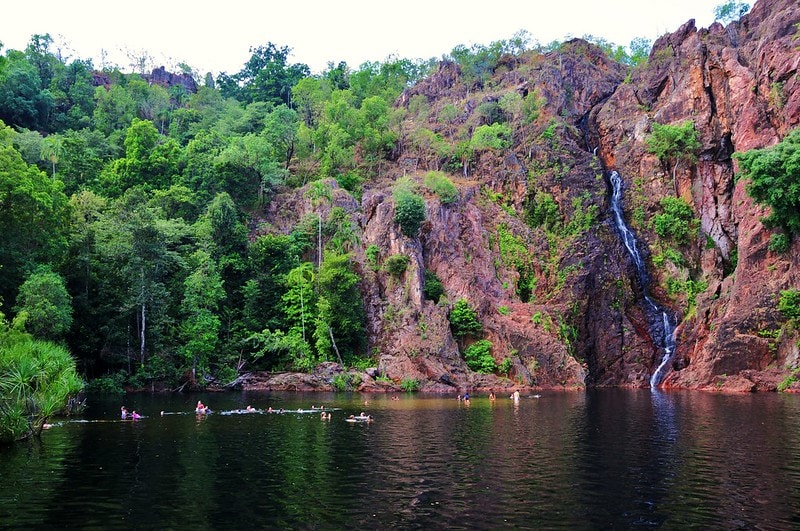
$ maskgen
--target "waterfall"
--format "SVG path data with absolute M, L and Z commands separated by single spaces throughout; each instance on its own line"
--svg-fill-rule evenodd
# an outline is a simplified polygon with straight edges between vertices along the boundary
M 612 189 L 611 202 L 611 208 L 614 215 L 615 224 L 621 239 L 636 268 L 637 276 L 646 301 L 650 308 L 652 314 L 658 316 L 658 320 L 654 324 L 654 328 L 660 329 L 663 334 L 661 343 L 664 350 L 664 357 L 650 378 L 650 388 L 655 388 L 661 383 L 667 366 L 675 351 L 675 326 L 667 312 L 652 300 L 648 293 L 649 279 L 647 274 L 646 265 L 639 252 L 636 239 L 634 235 L 625 222 L 622 210 L 622 180 L 617 171 L 611 171 L 609 177 Z

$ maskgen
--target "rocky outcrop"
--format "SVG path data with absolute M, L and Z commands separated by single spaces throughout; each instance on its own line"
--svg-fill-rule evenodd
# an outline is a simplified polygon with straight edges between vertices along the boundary
M 169 72 L 162 66 L 154 69 L 150 75 L 144 75 L 146 81 L 151 84 L 156 84 L 168 88 L 175 86 L 182 86 L 185 90 L 187 94 L 191 94 L 196 93 L 198 88 L 196 82 L 192 76 L 188 74 L 177 74 Z
M 150 74 L 143 75 L 143 77 L 149 84 L 156 84 L 168 88 L 175 86 L 182 86 L 185 90 L 187 94 L 193 94 L 197 92 L 198 88 L 197 83 L 191 75 L 187 74 L 178 74 L 169 72 L 162 66 L 154 69 Z M 112 77 L 108 71 L 93 71 L 93 86 L 102 86 L 109 90 L 113 82 Z
M 775 308 L 779 290 L 800 286 L 800 242 L 780 256 L 767 249 L 770 233 L 760 222 L 766 211 L 747 196 L 745 182 L 736 180 L 734 152 L 772 145 L 800 124 L 799 55 L 795 39 L 800 10 L 793 0 L 761 0 L 738 22 L 698 30 L 692 20 L 656 41 L 646 65 L 631 69 L 608 59 L 600 48 L 576 38 L 555 51 L 501 59 L 491 81 L 465 79 L 457 64 L 444 61 L 434 74 L 402 94 L 396 105 L 410 108 L 424 100 L 426 112 L 408 118 L 402 133 L 422 126 L 453 144 L 486 122 L 480 110 L 497 104 L 505 94 L 538 95 L 544 103 L 539 118 L 524 121 L 512 116 L 513 144 L 508 150 L 481 150 L 449 175 L 459 189 L 459 200 L 445 205 L 422 185 L 424 172 L 446 163 L 405 135 L 379 177 L 366 182 L 360 201 L 329 179 L 330 199 L 312 201 L 307 188 L 282 191 L 270 204 L 253 236 L 263 231 L 287 233 L 308 213 L 326 218 L 335 205 L 349 214 L 361 243 L 353 250 L 367 316 L 368 347 L 382 378 L 360 377 L 364 385 L 397 389 L 403 379 L 417 379 L 425 390 L 436 392 L 521 387 L 646 386 L 663 353 L 661 331 L 644 299 L 645 292 L 679 318 L 678 347 L 662 385 L 671 387 L 741 391 L 772 390 L 800 363 L 796 332 L 778 333 L 786 322 Z M 507 364 L 508 374 L 482 375 L 468 369 L 462 353 L 466 343 L 453 337 L 448 316 L 454 302 L 464 298 L 476 309 L 496 362 Z M 702 143 L 696 160 L 667 167 L 645 148 L 653 123 L 676 124 L 691 119 Z M 679 247 L 681 258 L 664 259 L 666 249 L 650 222 L 661 210 L 661 198 L 679 196 L 692 206 L 697 220 L 697 237 Z M 624 177 L 625 216 L 632 222 L 648 265 L 649 286 L 642 286 L 617 233 L 608 206 L 607 170 L 616 170 Z M 403 174 L 415 180 L 426 201 L 427 219 L 416 237 L 403 236 L 396 223 L 392 184 Z M 245 384 L 261 388 L 328 388 L 330 376 L 282 376 Z M 438 303 L 424 298 L 424 271 L 436 273 L 446 294 Z M 410 259 L 402 275 L 391 275 L 379 266 L 388 257 L 401 254 Z M 669 288 L 673 281 L 700 287 L 695 299 Z M 381 251 L 376 265 L 367 261 L 364 250 L 373 245 Z M 543 222 L 536 208 L 555 207 L 556 217 Z M 529 280 L 530 293 L 518 290 L 523 275 Z M 447 105 L 459 112 L 438 115 Z

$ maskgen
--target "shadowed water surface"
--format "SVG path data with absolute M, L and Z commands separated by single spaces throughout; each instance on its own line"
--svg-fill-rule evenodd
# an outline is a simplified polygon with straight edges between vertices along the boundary
M 396 401 L 387 396 L 300 394 L 129 395 L 123 398 L 91 397 L 84 417 L 58 423 L 37 441 L 0 449 L 0 529 L 61 528 L 102 529 L 259 529 L 282 528 L 305 529 L 584 529 L 617 528 L 788 529 L 800 527 L 800 397 L 781 395 L 726 395 L 618 390 L 524 396 L 517 407 L 505 396 L 493 402 L 479 395 L 467 406 L 450 397 L 403 395 Z M 136 422 L 117 420 L 121 403 L 147 416 Z M 331 421 L 321 421 L 317 412 L 297 412 L 322 405 L 333 409 Z M 259 409 L 286 409 L 283 413 L 234 414 L 250 404 Z M 199 398 L 215 411 L 199 418 L 192 412 Z M 344 421 L 362 411 L 374 415 L 373 423 Z

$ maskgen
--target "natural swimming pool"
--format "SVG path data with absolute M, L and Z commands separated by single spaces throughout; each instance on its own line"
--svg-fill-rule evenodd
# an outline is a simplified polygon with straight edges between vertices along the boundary
M 721 395 L 693 392 L 654 393 L 649 390 L 601 390 L 584 392 L 543 392 L 539 398 L 524 395 L 516 407 L 506 395 L 491 403 L 485 396 L 473 396 L 469 407 L 452 397 L 401 394 L 398 401 L 382 395 L 299 393 L 236 393 L 189 395 L 134 394 L 123 397 L 89 397 L 89 407 L 81 418 L 58 423 L 37 441 L 0 448 L 0 528 L 162 529 L 367 528 L 371 529 L 604 528 L 791 528 L 800 526 L 800 397 L 789 395 Z M 135 422 L 118 419 L 121 404 L 146 416 Z M 234 413 L 250 404 L 257 409 L 285 409 L 284 413 Z M 206 416 L 194 415 L 194 405 L 199 398 L 215 412 Z M 346 417 L 364 412 L 374 416 L 374 422 L 345 422 Z M 323 422 L 314 407 L 332 409 L 332 419 Z

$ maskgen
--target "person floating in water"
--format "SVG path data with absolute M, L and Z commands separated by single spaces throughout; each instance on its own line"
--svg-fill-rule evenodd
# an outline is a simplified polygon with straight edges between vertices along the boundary
M 514 402 L 515 404 L 519 402 L 520 396 L 520 394 L 518 390 L 516 390 L 510 397 Z
M 141 415 L 140 415 L 134 410 L 131 415 L 131 417 L 133 420 L 137 420 L 141 418 Z
M 124 420 L 128 418 L 128 412 L 125 406 L 121 406 L 121 420 L 122 418 Z
M 494 392 L 492 391 L 490 391 L 489 396 L 489 400 L 492 401 L 496 400 L 496 397 Z
M 206 414 L 209 412 L 209 408 L 202 403 L 202 401 L 198 401 L 195 410 L 197 414 Z

